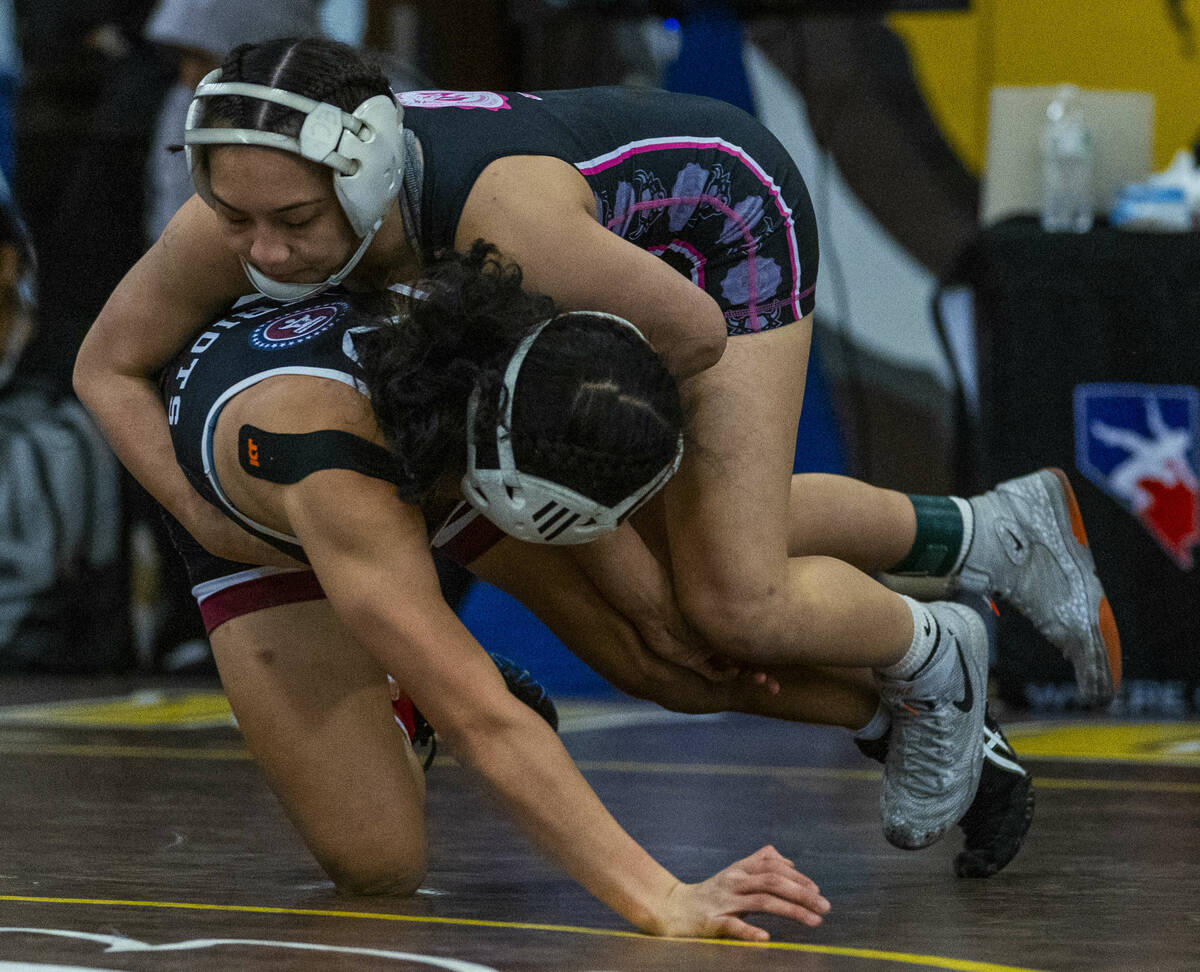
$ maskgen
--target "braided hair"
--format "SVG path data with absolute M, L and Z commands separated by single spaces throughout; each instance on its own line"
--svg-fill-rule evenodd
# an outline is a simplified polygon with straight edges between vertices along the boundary
M 387 78 L 380 68 L 354 48 L 340 42 L 320 37 L 285 37 L 257 43 L 241 44 L 230 50 L 221 67 L 220 81 L 253 83 L 278 88 L 334 105 L 349 113 L 375 95 L 393 96 Z M 298 137 L 306 116 L 297 110 L 256 98 L 234 95 L 222 95 L 204 100 L 200 128 L 226 127 L 252 129 Z
M 615 506 L 654 477 L 675 457 L 683 418 L 678 390 L 662 359 L 638 335 L 605 315 L 572 313 L 552 321 L 538 337 L 520 370 L 514 394 L 512 428 L 514 458 L 520 470 L 558 483 L 607 506 Z
M 478 240 L 466 255 L 451 254 L 432 264 L 399 315 L 385 325 L 355 336 L 358 364 L 378 423 L 402 473 L 401 498 L 419 504 L 443 475 L 461 476 L 466 466 L 467 403 L 474 389 L 479 389 L 474 436 L 478 443 L 493 442 L 507 404 L 503 376 L 516 346 L 536 327 L 557 314 L 552 299 L 523 290 L 520 267 L 501 260 L 494 246 Z M 683 419 L 678 389 L 663 360 L 634 333 L 606 315 L 575 313 L 557 318 L 540 333 L 522 364 L 514 395 L 512 424 L 513 450 L 519 469 L 568 487 L 610 506 L 652 479 L 675 455 Z

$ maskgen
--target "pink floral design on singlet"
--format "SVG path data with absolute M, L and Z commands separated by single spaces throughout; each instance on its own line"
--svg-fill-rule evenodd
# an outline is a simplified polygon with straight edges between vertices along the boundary
M 486 91 L 422 90 L 401 92 L 396 95 L 396 99 L 401 106 L 419 108 L 437 108 L 450 107 L 466 109 L 478 108 L 493 111 L 511 109 L 507 97 L 496 92 Z

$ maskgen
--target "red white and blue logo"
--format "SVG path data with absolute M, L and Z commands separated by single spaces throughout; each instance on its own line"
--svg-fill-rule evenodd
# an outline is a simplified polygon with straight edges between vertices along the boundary
M 1200 391 L 1191 385 L 1151 385 L 1119 383 L 1076 385 L 1074 398 L 1076 466 L 1083 475 L 1133 515 L 1183 571 L 1194 567 L 1193 547 L 1200 543 L 1200 490 L 1197 473 L 1200 450 Z
M 336 320 L 342 306 L 335 304 L 326 304 L 294 311 L 274 317 L 255 328 L 250 337 L 250 343 L 256 348 L 267 350 L 287 348 L 311 339 L 330 328 Z

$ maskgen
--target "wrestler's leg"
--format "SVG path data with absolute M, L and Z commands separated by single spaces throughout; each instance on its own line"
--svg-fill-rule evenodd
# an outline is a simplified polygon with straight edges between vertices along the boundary
M 913 615 L 903 599 L 851 564 L 828 556 L 788 557 L 792 463 L 812 325 L 807 319 L 774 330 L 731 338 L 719 363 L 683 384 L 695 446 L 686 453 L 680 469 L 664 490 L 672 571 L 683 613 L 711 645 L 720 645 L 723 652 L 751 664 L 830 664 L 883 668 L 901 659 L 913 639 Z
M 943 597 L 949 590 L 960 589 L 1002 600 L 1025 616 L 1074 666 L 1080 700 L 1085 704 L 1107 704 L 1120 684 L 1121 654 L 1119 634 L 1091 553 L 1078 504 L 1067 476 L 1059 470 L 1046 469 L 1002 483 L 983 495 L 966 499 L 938 496 L 910 496 L 843 477 L 820 474 L 794 475 L 790 491 L 788 548 L 791 555 L 820 554 L 841 558 L 867 571 L 888 572 L 887 585 L 926 598 Z
M 342 891 L 358 894 L 406 894 L 415 891 L 425 872 L 424 777 L 405 733 L 393 717 L 386 675 L 371 656 L 354 641 L 324 599 L 266 608 L 225 621 L 209 634 L 224 690 L 249 749 L 317 861 Z
M 888 725 L 872 674 L 866 669 L 793 666 L 770 671 L 781 687 L 775 696 L 746 681 L 714 683 L 656 656 L 643 644 L 633 627 L 603 600 L 573 559 L 561 548 L 526 544 L 507 539 L 471 564 L 479 576 L 524 602 L 583 661 L 626 693 L 683 712 L 739 711 L 784 720 L 842 726 L 857 731 L 863 752 L 882 762 L 886 754 Z M 963 823 L 968 848 L 956 858 L 955 867 L 959 876 L 990 876 L 1005 867 L 1017 853 L 1031 821 L 1033 801 L 1029 775 L 1020 765 L 997 724 L 991 722 L 982 785 Z M 652 550 L 663 556 L 661 512 L 653 502 L 638 515 L 638 528 Z
M 916 517 L 911 500 L 904 493 L 879 487 L 845 476 L 821 473 L 802 473 L 791 476 L 789 492 L 788 551 L 790 556 L 819 555 L 837 557 L 867 572 L 882 571 L 901 562 L 912 548 L 916 530 Z
M 687 380 L 682 388 L 695 444 L 666 488 L 664 501 L 673 580 L 682 614 L 708 645 L 753 668 L 799 663 L 873 668 L 892 720 L 893 744 L 889 750 L 882 801 L 885 833 L 897 846 L 920 848 L 937 839 L 968 810 L 981 770 L 989 644 L 985 624 L 977 612 L 946 601 L 926 605 L 896 593 L 848 562 L 823 555 L 788 557 L 789 515 L 793 453 L 811 334 L 810 318 L 761 333 L 731 337 L 719 363 Z
M 602 598 L 570 555 L 562 548 L 522 543 L 507 537 L 471 564 L 471 571 L 524 604 L 575 654 L 599 674 L 626 693 L 683 712 L 739 711 L 793 721 L 843 726 L 857 731 L 868 723 L 878 708 L 878 692 L 868 669 L 783 666 L 769 669 L 781 688 L 775 695 L 746 679 L 714 683 L 647 650 L 634 628 Z

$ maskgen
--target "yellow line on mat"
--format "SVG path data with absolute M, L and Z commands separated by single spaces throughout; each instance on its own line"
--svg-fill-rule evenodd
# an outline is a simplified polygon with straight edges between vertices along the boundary
M 1200 783 L 1161 781 L 1111 780 L 1058 777 L 1047 777 L 1040 775 L 1034 775 L 1035 787 L 1045 789 L 1106 790 L 1129 792 L 1143 792 L 1200 794 Z
M 777 767 L 742 765 L 646 763 L 613 761 L 579 761 L 578 767 L 585 772 L 609 771 L 613 772 L 661 774 L 737 776 L 784 779 L 878 779 L 881 774 L 879 770 L 861 770 L 825 767 Z M 1035 786 L 1039 788 L 1058 789 L 1102 790 L 1200 794 L 1200 782 L 1109 780 L 1090 778 L 1049 777 L 1035 773 Z
M 658 939 L 636 932 L 578 926 L 475 919 L 466 919 L 333 910 L 152 901 L 0 895 L 0 901 L 31 903 L 68 904 L 186 910 L 351 918 L 373 920 L 492 928 L 625 938 L 643 938 L 666 943 L 683 942 L 801 952 L 863 958 L 966 972 L 1037 972 L 1028 968 L 944 957 L 856 948 L 780 942 L 755 943 L 724 939 Z

